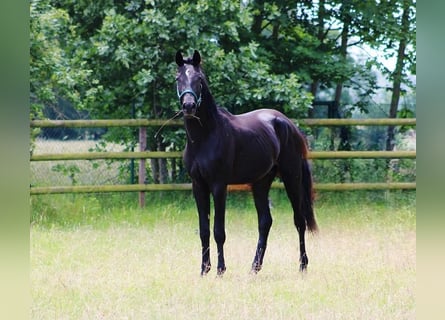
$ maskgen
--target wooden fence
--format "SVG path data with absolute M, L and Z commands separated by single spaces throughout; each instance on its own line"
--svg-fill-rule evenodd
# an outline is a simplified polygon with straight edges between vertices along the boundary
M 85 193 L 108 192 L 138 192 L 142 194 L 147 191 L 186 190 L 191 190 L 191 183 L 177 184 L 144 184 L 142 179 L 139 184 L 121 185 L 99 185 L 35 187 L 30 188 L 30 195 L 65 193 Z M 164 120 L 132 119 L 124 119 L 122 120 L 34 120 L 29 124 L 33 128 L 41 127 L 52 128 L 76 128 L 109 127 L 139 127 L 143 130 L 150 126 L 182 126 L 183 122 L 179 120 L 168 121 Z M 182 158 L 182 152 L 158 152 L 140 151 L 138 152 L 98 152 L 76 153 L 55 153 L 35 154 L 31 155 L 30 161 L 82 160 L 111 159 L 136 159 L 159 158 Z M 416 159 L 416 151 L 314 151 L 309 153 L 310 159 L 348 159 L 357 158 L 366 159 L 377 158 L 396 159 L 403 158 Z M 416 125 L 416 119 L 384 119 L 301 119 L 295 122 L 302 126 L 389 126 Z M 316 190 L 329 190 L 333 191 L 348 190 L 382 190 L 405 189 L 416 189 L 416 182 L 402 183 L 387 182 L 383 183 L 315 183 Z M 229 186 L 229 191 L 248 190 L 246 186 L 235 186 Z M 272 188 L 283 188 L 282 183 L 274 182 Z M 146 164 L 141 161 L 143 166 Z

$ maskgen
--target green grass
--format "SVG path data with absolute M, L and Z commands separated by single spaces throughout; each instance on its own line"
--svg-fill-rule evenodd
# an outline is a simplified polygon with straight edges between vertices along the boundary
M 307 249 L 310 262 L 307 273 L 303 275 L 298 272 L 298 240 L 287 201 L 279 190 L 271 193 L 274 220 L 262 272 L 256 275 L 249 274 L 257 239 L 256 217 L 251 199 L 242 194 L 229 195 L 226 224 L 227 240 L 225 244 L 227 271 L 223 278 L 217 278 L 215 269 L 216 251 L 213 240 L 211 246 L 211 255 L 214 266 L 209 275 L 203 278 L 199 277 L 200 259 L 200 244 L 197 227 L 197 214 L 189 192 L 177 193 L 149 194 L 146 209 L 138 209 L 136 194 L 82 195 L 59 195 L 32 197 L 30 240 L 32 319 L 239 319 L 257 318 L 272 319 L 415 319 L 416 236 L 415 193 L 393 193 L 385 198 L 384 193 L 344 193 L 320 194 L 316 209 L 320 233 L 307 236 Z

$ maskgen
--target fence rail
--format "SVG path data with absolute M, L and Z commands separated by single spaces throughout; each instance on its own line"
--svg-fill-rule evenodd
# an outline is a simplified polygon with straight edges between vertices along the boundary
M 32 155 L 30 159 L 33 161 L 51 161 L 74 160 L 86 160 L 109 159 L 135 159 L 158 158 L 182 158 L 183 152 L 179 151 L 169 152 L 155 151 L 147 151 L 143 152 L 93 152 L 71 153 L 52 153 Z M 345 159 L 350 158 L 361 159 L 384 158 L 388 159 L 409 158 L 416 158 L 416 151 L 313 151 L 309 153 L 309 159 Z
M 121 127 L 119 126 L 134 127 L 163 126 L 179 126 L 183 125 L 183 120 L 142 119 L 113 119 L 107 120 L 103 119 L 101 120 L 33 120 L 29 123 L 31 127 L 37 127 L 56 128 L 60 127 L 71 128 L 86 128 L 109 127 Z M 416 125 L 416 118 L 407 118 L 403 119 L 399 118 L 394 119 L 384 118 L 377 118 L 375 119 L 296 119 L 292 119 L 293 122 L 300 125 L 311 126 L 350 126 L 354 125 L 359 126 L 391 126 Z
M 191 190 L 191 183 L 173 184 L 144 184 L 140 183 L 128 185 L 99 185 L 30 187 L 30 195 L 66 193 L 124 192 L 168 191 L 173 190 Z M 183 126 L 183 120 L 139 119 L 114 119 L 112 120 L 34 120 L 29 123 L 32 128 L 40 127 L 51 128 L 84 128 L 107 127 L 133 127 L 166 126 Z M 30 161 L 86 160 L 111 159 L 136 159 L 159 158 L 181 158 L 184 153 L 180 151 L 172 152 L 159 152 L 141 151 L 137 152 L 98 152 L 34 154 L 30 156 Z M 382 118 L 380 119 L 306 119 L 292 120 L 297 124 L 303 126 L 401 126 L 407 125 L 416 126 L 416 118 L 406 119 L 394 119 Z M 310 159 L 370 159 L 374 158 L 397 159 L 405 158 L 410 159 L 416 159 L 416 151 L 313 151 L 308 154 Z M 381 183 L 319 183 L 314 185 L 315 189 L 330 191 L 355 190 L 373 190 L 416 189 L 416 182 L 402 183 L 385 182 Z M 229 191 L 242 191 L 250 189 L 248 185 L 232 185 L 228 187 Z M 272 184 L 272 188 L 284 188 L 282 183 L 276 182 Z
M 177 184 L 141 184 L 119 185 L 82 186 L 65 186 L 43 187 L 32 187 L 30 191 L 30 195 L 50 194 L 73 193 L 94 193 L 117 192 L 137 192 L 160 191 L 171 191 L 192 190 L 192 183 L 185 183 L 181 184 Z M 340 184 L 334 183 L 317 183 L 313 185 L 316 190 L 327 191 L 367 190 L 412 190 L 416 189 L 416 183 L 412 182 L 406 183 L 344 183 Z M 228 185 L 228 191 L 246 191 L 250 190 L 250 185 Z M 284 189 L 284 185 L 279 182 L 274 182 L 271 188 L 278 189 Z

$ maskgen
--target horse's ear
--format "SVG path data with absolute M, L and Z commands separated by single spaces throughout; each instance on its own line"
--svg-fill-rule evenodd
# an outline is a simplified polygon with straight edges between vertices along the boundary
M 177 65 L 181 67 L 182 66 L 184 65 L 184 60 L 182 54 L 180 50 L 179 49 L 176 53 L 176 61 Z
M 195 49 L 193 56 L 193 66 L 197 67 L 198 66 L 199 66 L 201 62 L 201 58 L 200 53 L 196 50 Z

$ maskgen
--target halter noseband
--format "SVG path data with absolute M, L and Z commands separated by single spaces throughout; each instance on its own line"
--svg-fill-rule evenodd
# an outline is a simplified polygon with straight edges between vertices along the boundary
M 201 103 L 202 99 L 201 94 L 202 96 L 202 92 L 201 91 L 199 98 L 196 94 L 191 88 L 189 89 L 187 89 L 181 92 L 180 93 L 179 88 L 177 85 L 177 94 L 180 101 L 184 95 L 188 93 L 192 95 L 195 99 L 197 103 L 197 107 L 199 107 Z M 202 89 L 202 85 L 201 83 L 201 87 Z

